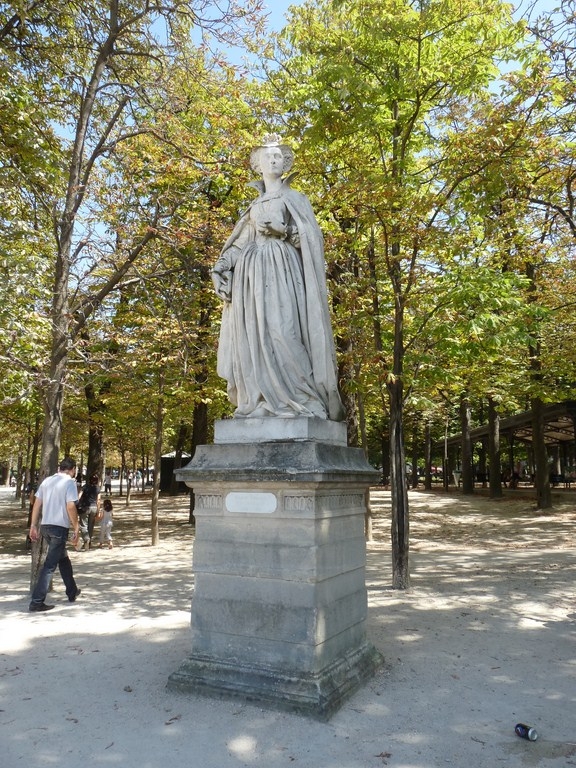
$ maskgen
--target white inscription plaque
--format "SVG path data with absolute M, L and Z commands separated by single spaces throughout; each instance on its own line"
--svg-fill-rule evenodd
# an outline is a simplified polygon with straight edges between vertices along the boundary
M 277 507 L 277 501 L 276 497 L 273 493 L 265 492 L 231 492 L 226 495 L 225 502 L 226 510 L 233 513 L 261 513 L 266 514 L 273 513 Z

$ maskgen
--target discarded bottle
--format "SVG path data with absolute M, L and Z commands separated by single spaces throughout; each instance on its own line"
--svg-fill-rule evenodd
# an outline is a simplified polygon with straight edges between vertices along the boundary
M 518 723 L 515 727 L 516 734 L 520 737 L 531 741 L 535 741 L 538 737 L 537 731 L 532 727 L 528 725 L 522 723 Z

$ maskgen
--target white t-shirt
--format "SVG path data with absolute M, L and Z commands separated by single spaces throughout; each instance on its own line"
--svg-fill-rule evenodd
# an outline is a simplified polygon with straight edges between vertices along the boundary
M 67 503 L 78 501 L 78 495 L 76 482 L 68 473 L 60 472 L 47 478 L 41 483 L 36 493 L 37 497 L 42 500 L 42 516 L 41 525 L 54 525 L 69 528 L 70 522 L 67 510 Z

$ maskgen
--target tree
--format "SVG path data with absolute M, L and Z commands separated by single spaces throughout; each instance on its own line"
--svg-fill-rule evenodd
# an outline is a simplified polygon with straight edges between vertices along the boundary
M 482 144 L 491 134 L 494 144 L 510 144 L 514 149 L 490 167 L 468 187 L 474 207 L 484 212 L 487 229 L 503 270 L 513 271 L 525 278 L 524 294 L 531 307 L 525 343 L 529 358 L 522 390 L 530 399 L 533 412 L 533 451 L 535 459 L 535 482 L 538 508 L 547 509 L 552 503 L 549 481 L 549 462 L 541 411 L 546 403 L 573 396 L 575 376 L 573 357 L 559 349 L 569 349 L 573 333 L 571 310 L 574 306 L 574 238 L 576 233 L 572 187 L 574 181 L 573 130 L 574 97 L 570 53 L 573 47 L 573 31 L 565 16 L 574 3 L 562 3 L 560 8 L 531 25 L 540 46 L 527 49 L 522 70 L 502 76 L 500 103 L 493 102 L 484 114 L 476 135 Z M 562 333 L 563 343 L 558 345 L 558 330 Z
M 122 149 L 136 136 L 151 129 L 150 118 L 163 102 L 163 76 L 169 61 L 187 48 L 191 29 L 196 25 L 217 33 L 224 25 L 249 24 L 260 4 L 252 1 L 243 8 L 230 1 L 216 17 L 206 1 L 134 4 L 128 0 L 110 0 L 104 13 L 101 3 L 58 2 L 48 4 L 40 0 L 22 8 L 20 4 L 5 4 L 2 10 L 0 38 L 6 61 L 16 66 L 25 81 L 36 83 L 43 102 L 50 105 L 52 123 L 61 131 L 61 164 L 65 169 L 62 180 L 40 200 L 45 210 L 52 212 L 53 243 L 50 268 L 52 301 L 48 315 L 51 331 L 48 369 L 42 377 L 42 392 L 45 411 L 42 446 L 42 474 L 55 470 L 60 449 L 63 405 L 70 351 L 96 309 L 120 282 L 157 234 L 165 219 L 172 214 L 158 197 L 147 196 L 135 187 L 132 191 L 132 209 L 122 221 L 115 221 L 111 210 L 115 201 L 96 194 L 107 181 L 113 193 L 113 176 L 122 166 Z M 96 266 L 104 261 L 110 267 L 105 279 L 94 278 Z M 104 229 L 115 223 L 114 231 Z
M 379 307 L 382 314 L 392 316 L 391 345 L 378 359 L 386 381 L 390 418 L 390 457 L 392 501 L 393 587 L 409 587 L 409 520 L 406 484 L 403 415 L 407 388 L 405 364 L 406 353 L 413 342 L 410 331 L 420 327 L 415 300 L 422 281 L 442 265 L 442 253 L 451 235 L 448 207 L 452 197 L 470 173 L 479 172 L 483 161 L 446 181 L 440 172 L 455 149 L 446 128 L 446 116 L 451 107 L 466 104 L 472 95 L 486 89 L 496 72 L 497 59 L 510 54 L 522 31 L 511 22 L 509 6 L 499 2 L 431 2 L 403 3 L 382 0 L 368 4 L 354 1 L 326 2 L 293 9 L 291 21 L 279 40 L 277 56 L 281 69 L 268 75 L 276 92 L 288 94 L 285 109 L 292 133 L 304 133 L 306 147 L 314 145 L 323 158 L 331 185 L 331 199 L 350 205 L 361 222 L 365 240 L 373 229 L 377 288 L 386 280 L 390 289 L 393 304 Z

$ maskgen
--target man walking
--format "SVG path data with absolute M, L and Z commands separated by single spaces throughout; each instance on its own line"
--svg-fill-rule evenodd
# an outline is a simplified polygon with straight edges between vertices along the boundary
M 72 458 L 66 457 L 60 463 L 58 472 L 44 480 L 37 489 L 31 518 L 30 539 L 35 542 L 41 536 L 47 541 L 48 549 L 45 561 L 40 571 L 37 583 L 33 591 L 29 608 L 30 612 L 42 612 L 50 610 L 55 606 L 44 603 L 49 587 L 51 578 L 57 565 L 66 588 L 66 593 L 70 602 L 74 602 L 80 593 L 74 579 L 72 565 L 66 549 L 69 527 L 73 528 L 72 544 L 76 544 L 78 537 L 79 523 L 76 505 L 78 498 L 77 486 L 74 479 L 76 472 L 76 463 Z M 42 510 L 42 522 L 39 531 L 38 522 Z

